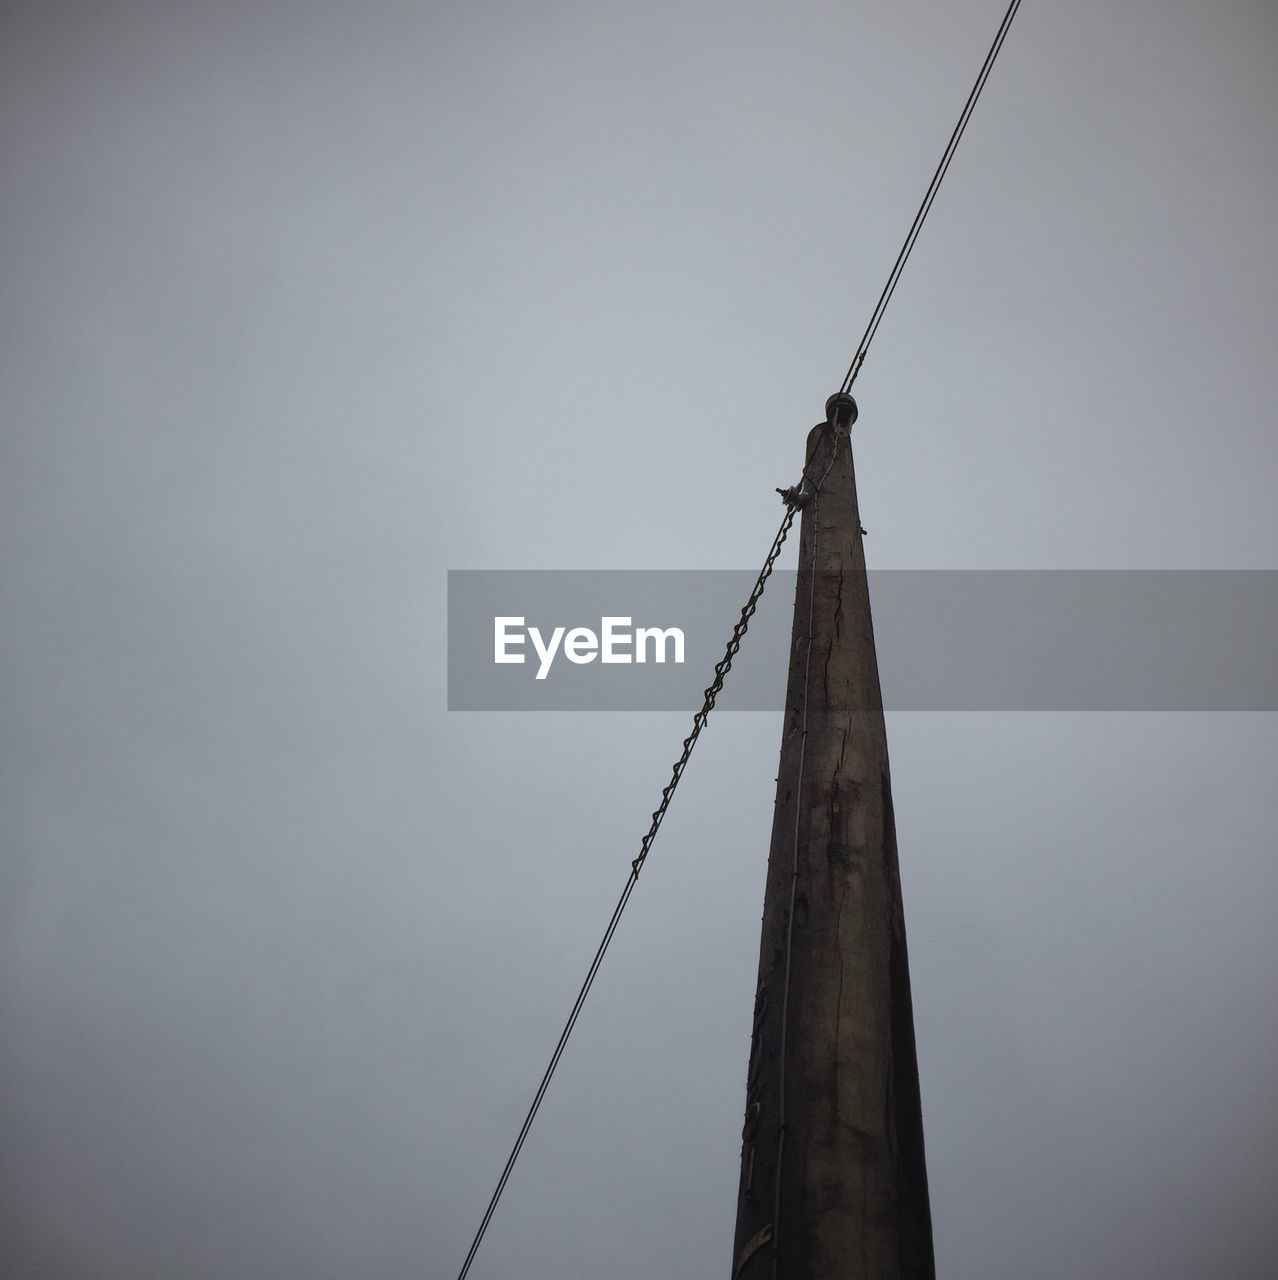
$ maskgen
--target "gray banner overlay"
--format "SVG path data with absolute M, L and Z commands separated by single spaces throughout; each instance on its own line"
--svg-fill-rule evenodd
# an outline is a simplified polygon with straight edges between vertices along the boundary
M 889 710 L 1249 710 L 1278 711 L 1278 571 L 908 571 L 871 571 L 870 589 L 884 703 Z M 450 710 L 693 710 L 699 703 L 755 578 L 754 571 L 462 570 L 448 573 L 448 706 Z M 796 571 L 774 573 L 717 705 L 722 709 L 778 711 L 784 704 Z M 680 629 L 684 661 L 677 663 L 673 636 L 642 642 L 645 662 L 634 661 L 638 628 Z M 525 620 L 506 624 L 508 656 L 523 654 L 524 662 L 494 662 L 496 618 Z M 601 662 L 605 618 L 631 620 L 612 624 L 611 654 L 631 661 Z M 548 658 L 540 656 L 529 632 L 534 627 L 548 652 L 557 628 L 564 629 Z M 573 628 L 578 631 L 571 661 L 564 650 Z

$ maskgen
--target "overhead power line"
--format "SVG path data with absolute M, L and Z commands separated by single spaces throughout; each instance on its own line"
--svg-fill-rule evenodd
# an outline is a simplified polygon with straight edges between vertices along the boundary
M 468 1274 L 595 979 L 635 887 L 640 874 L 697 741 L 706 724 L 799 509 L 818 494 L 833 464 L 833 454 L 829 465 L 814 485 L 805 472 L 799 484 L 781 493 L 787 509 L 763 564 L 732 633 L 723 656 L 714 668 L 714 679 L 704 692 L 703 704 L 695 715 L 691 731 L 682 743 L 682 751 L 673 768 L 671 779 L 661 793 L 661 799 L 630 868 L 630 872 L 515 1141 L 457 1278 L 464 1280 Z
M 965 130 L 1022 0 L 1011 0 L 1000 26 L 930 183 L 872 314 L 841 386 L 841 391 L 848 392 L 854 383 L 876 332 Z

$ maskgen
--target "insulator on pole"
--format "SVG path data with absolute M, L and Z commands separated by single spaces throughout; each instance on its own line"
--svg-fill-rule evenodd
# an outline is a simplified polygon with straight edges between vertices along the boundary
M 834 426 L 849 429 L 856 421 L 858 417 L 858 406 L 852 395 L 846 392 L 840 391 L 829 397 L 825 407 L 827 422 Z

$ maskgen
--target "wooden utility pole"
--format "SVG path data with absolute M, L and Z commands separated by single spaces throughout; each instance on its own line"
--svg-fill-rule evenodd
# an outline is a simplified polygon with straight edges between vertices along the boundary
M 884 724 L 850 440 L 857 405 L 842 393 L 827 402 L 827 421 L 811 429 L 807 444 L 806 488 L 811 493 L 803 509 L 789 679 L 764 910 L 748 1084 L 733 1274 L 739 1280 L 933 1280 L 934 1265 L 910 986 Z

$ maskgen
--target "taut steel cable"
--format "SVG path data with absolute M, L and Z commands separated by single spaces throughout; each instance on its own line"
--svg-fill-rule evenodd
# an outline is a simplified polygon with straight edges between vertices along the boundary
M 841 385 L 841 391 L 850 391 L 902 273 L 973 111 L 1022 0 L 1011 0 L 1000 26 L 947 145 L 868 323 Z

